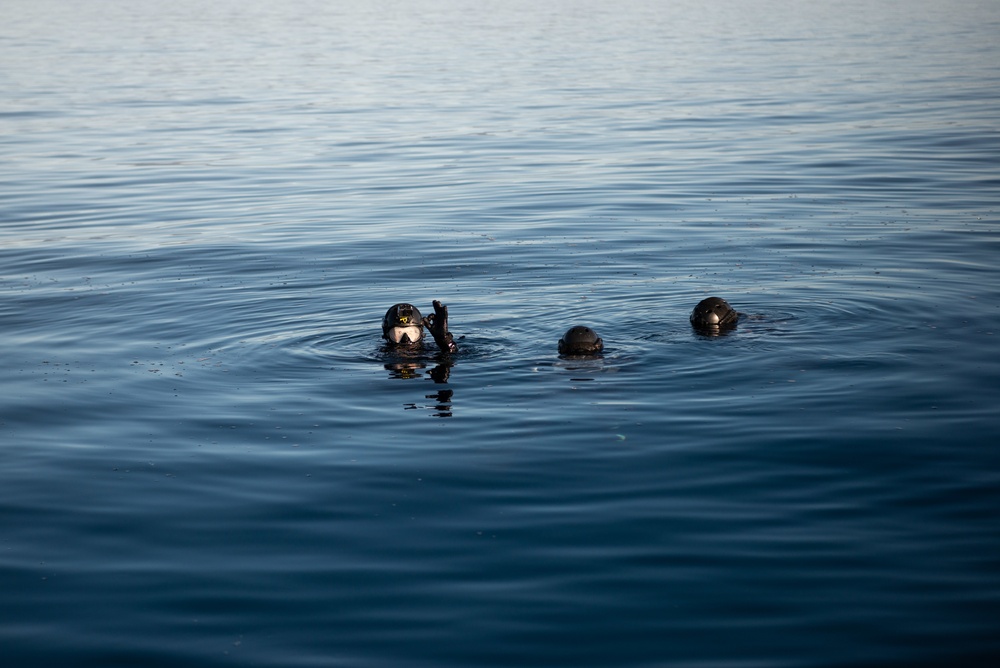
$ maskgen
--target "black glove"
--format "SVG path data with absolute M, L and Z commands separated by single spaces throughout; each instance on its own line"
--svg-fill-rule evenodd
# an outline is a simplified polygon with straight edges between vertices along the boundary
M 458 348 L 454 341 L 453 335 L 448 330 L 448 311 L 447 306 L 443 305 L 440 301 L 434 299 L 433 304 L 435 313 L 424 318 L 424 325 L 428 328 L 440 350 L 446 353 L 454 353 L 458 351 Z

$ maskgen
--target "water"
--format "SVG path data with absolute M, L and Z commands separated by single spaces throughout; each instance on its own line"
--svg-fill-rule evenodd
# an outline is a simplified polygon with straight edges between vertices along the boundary
M 994 665 L 1000 656 L 1000 452 L 1000 356 L 1000 230 L 1000 6 L 995 2 L 414 2 L 6 2 L 0 27 L 0 366 L 0 641 L 6 666 L 765 666 Z M 409 300 L 428 312 L 435 297 L 449 305 L 462 352 L 450 362 L 430 351 L 405 359 L 380 348 L 379 319 L 391 303 Z M 716 339 L 696 335 L 686 323 L 691 307 L 708 294 L 725 297 L 744 314 L 737 331 Z M 608 346 L 598 360 L 559 359 L 555 343 L 568 326 L 592 325 Z

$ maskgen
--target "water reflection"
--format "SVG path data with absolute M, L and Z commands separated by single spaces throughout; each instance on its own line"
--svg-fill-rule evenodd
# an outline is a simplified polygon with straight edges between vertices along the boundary
M 600 352 L 595 353 L 585 354 L 559 354 L 558 359 L 566 361 L 576 361 L 582 364 L 590 363 L 597 361 L 603 360 L 604 355 Z
M 730 325 L 717 325 L 693 326 L 692 330 L 696 338 L 709 338 L 724 337 L 737 330 L 737 324 L 734 323 Z
M 421 360 L 397 361 L 384 364 L 384 368 L 389 372 L 389 378 L 407 380 L 429 377 L 436 384 L 446 384 L 450 378 L 453 362 L 445 359 L 439 359 L 435 365 L 429 369 L 427 361 Z M 424 398 L 433 400 L 433 405 L 420 405 L 416 403 L 404 403 L 404 409 L 409 410 L 421 408 L 432 408 L 432 415 L 436 417 L 452 417 L 452 400 L 454 392 L 450 389 L 441 388 L 436 392 L 424 395 Z
M 407 380 L 422 377 L 427 364 L 417 361 L 412 362 L 403 362 L 389 363 L 385 364 L 385 368 L 389 371 L 389 378 Z
M 436 400 L 436 402 L 433 408 L 437 411 L 431 414 L 437 417 L 452 417 L 452 401 L 453 391 L 449 389 L 443 389 L 433 394 L 425 395 L 425 398 Z
M 414 359 L 414 360 L 388 362 L 384 364 L 384 368 L 389 371 L 389 379 L 401 379 L 405 380 L 423 377 L 428 365 L 425 360 Z M 450 379 L 451 369 L 455 364 L 450 360 L 437 360 L 436 365 L 425 373 L 436 383 L 445 383 Z

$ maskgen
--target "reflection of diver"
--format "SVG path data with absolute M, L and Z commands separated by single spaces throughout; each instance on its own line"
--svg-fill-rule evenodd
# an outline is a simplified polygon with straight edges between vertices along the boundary
M 390 372 L 390 378 L 399 379 L 409 379 L 418 378 L 423 375 L 423 370 L 427 368 L 427 362 L 418 359 L 402 360 L 397 360 L 385 363 L 384 368 Z M 453 364 L 448 360 L 438 360 L 438 364 L 431 369 L 427 373 L 436 383 L 441 384 L 448 382 Z
M 453 391 L 449 389 L 444 389 L 432 394 L 425 395 L 425 398 L 432 399 L 436 401 L 434 408 L 437 412 L 433 414 L 438 417 L 452 417 L 452 401 Z
M 413 410 L 421 408 L 433 408 L 435 412 L 432 414 L 437 417 L 453 417 L 451 401 L 453 395 L 453 391 L 448 389 L 442 389 L 435 393 L 425 395 L 425 399 L 433 399 L 436 403 L 432 406 L 418 406 L 416 403 L 404 404 L 404 410 Z
M 739 314 L 723 299 L 716 297 L 710 297 L 701 301 L 694 309 L 690 317 L 691 324 L 699 333 L 710 336 L 718 336 L 735 328 L 738 322 Z

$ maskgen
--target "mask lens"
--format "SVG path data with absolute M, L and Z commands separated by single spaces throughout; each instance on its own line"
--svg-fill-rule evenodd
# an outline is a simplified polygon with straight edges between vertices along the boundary
M 394 343 L 400 343 L 405 335 L 412 344 L 420 340 L 422 332 L 421 327 L 417 326 L 398 326 L 390 328 L 387 332 L 388 340 Z

